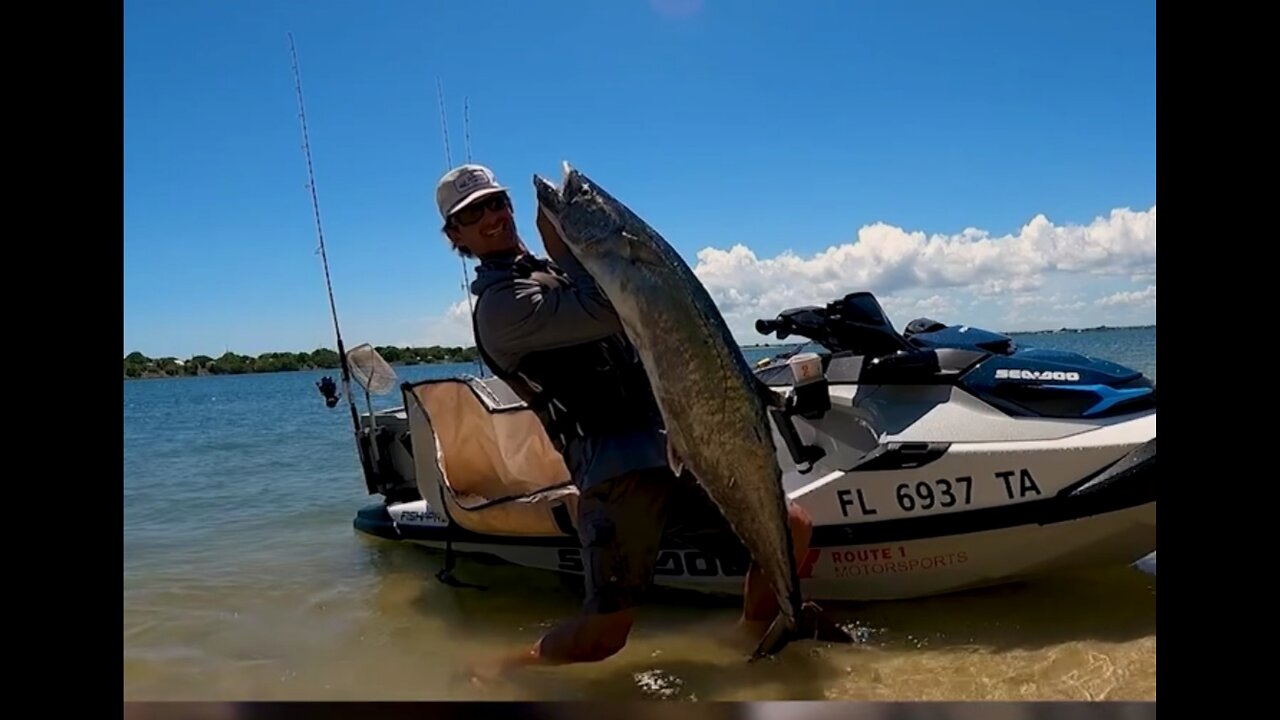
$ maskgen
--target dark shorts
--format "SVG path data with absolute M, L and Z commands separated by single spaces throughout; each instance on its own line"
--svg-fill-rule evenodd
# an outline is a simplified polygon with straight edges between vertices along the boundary
M 614 612 L 637 605 L 641 594 L 647 590 L 653 578 L 660 544 L 666 539 L 678 537 L 683 544 L 701 548 L 699 537 L 707 547 L 723 547 L 727 540 L 732 544 L 734 536 L 718 507 L 688 473 L 678 477 L 665 467 L 627 473 L 598 483 L 583 491 L 579 498 L 579 534 L 583 547 L 586 592 L 585 611 L 593 614 Z

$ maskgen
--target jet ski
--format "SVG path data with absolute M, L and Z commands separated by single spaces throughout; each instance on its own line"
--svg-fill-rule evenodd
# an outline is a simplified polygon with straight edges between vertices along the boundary
M 1013 582 L 1060 570 L 1134 563 L 1156 550 L 1156 389 L 1153 381 L 1134 369 L 1077 353 L 1023 346 L 1009 336 L 967 325 L 951 326 L 922 317 L 896 332 L 873 293 L 854 292 L 823 305 L 792 308 L 755 323 L 761 335 L 802 339 L 797 350 L 764 360 L 753 371 L 779 397 L 771 417 L 786 492 L 815 522 L 811 545 L 799 568 L 805 593 L 817 600 L 863 601 L 917 598 Z M 356 439 L 369 493 L 382 499 L 358 511 L 353 525 L 361 534 L 445 551 L 443 581 L 464 582 L 463 557 L 481 554 L 530 568 L 580 575 L 584 569 L 575 525 L 577 490 L 533 412 L 498 378 L 464 376 L 400 383 L 403 407 L 362 415 Z M 658 553 L 655 585 L 739 595 L 750 559 L 735 536 L 693 538 L 672 532 Z

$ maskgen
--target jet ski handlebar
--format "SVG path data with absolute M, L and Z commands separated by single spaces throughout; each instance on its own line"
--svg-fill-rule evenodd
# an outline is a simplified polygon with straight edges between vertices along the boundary
M 761 318 L 756 320 L 755 325 L 756 331 L 760 334 L 765 335 L 769 335 L 776 332 L 778 339 L 784 339 L 790 334 L 786 328 L 785 324 L 779 319 L 773 319 L 773 320 Z
M 837 329 L 831 323 L 826 309 L 813 306 L 786 309 L 774 318 L 761 318 L 756 320 L 755 325 L 756 331 L 763 335 L 774 335 L 780 341 L 792 336 L 799 337 L 817 343 L 834 351 L 842 349 L 843 343 L 833 331 Z
M 875 296 L 869 292 L 854 292 L 821 306 L 800 306 L 783 310 L 774 318 L 762 318 L 755 321 L 756 330 L 763 335 L 774 334 L 780 341 L 794 335 L 816 343 L 835 353 L 844 351 L 879 356 L 912 349 L 903 337 L 895 331 Z

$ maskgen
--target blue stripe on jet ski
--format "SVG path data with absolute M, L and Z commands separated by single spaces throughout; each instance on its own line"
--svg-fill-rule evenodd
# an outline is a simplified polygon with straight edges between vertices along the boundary
M 1045 387 L 1060 390 L 1092 392 L 1099 397 L 1099 401 L 1093 406 L 1081 414 L 1086 417 L 1104 412 L 1119 403 L 1150 394 L 1153 390 L 1148 387 L 1118 389 L 1102 384 L 1078 385 L 1055 385 L 1046 385 Z

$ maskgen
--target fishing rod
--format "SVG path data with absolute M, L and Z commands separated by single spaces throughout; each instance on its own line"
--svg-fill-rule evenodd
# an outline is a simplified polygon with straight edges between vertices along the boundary
M 453 167 L 451 157 L 446 111 L 441 81 L 437 76 L 436 81 L 444 147 L 446 172 Z M 469 310 L 469 317 L 475 313 L 471 294 L 469 287 L 465 257 L 459 256 L 462 276 L 460 287 L 467 301 Z M 464 97 L 464 146 L 466 162 L 471 163 L 471 151 L 469 125 L 469 98 Z M 478 357 L 476 361 L 479 376 L 484 377 L 484 364 Z
M 318 251 L 321 255 L 342 374 L 343 393 L 348 401 L 354 432 L 358 439 L 360 430 L 358 413 L 351 390 L 351 373 L 339 325 L 327 256 L 326 248 L 322 226 L 304 105 L 299 66 L 293 36 L 290 31 L 289 37 L 292 66 L 299 110 L 303 150 L 308 174 L 308 186 L 319 244 Z
M 464 115 L 463 119 L 464 125 L 464 145 L 467 163 L 471 163 L 471 150 L 469 126 L 469 98 L 464 95 Z

